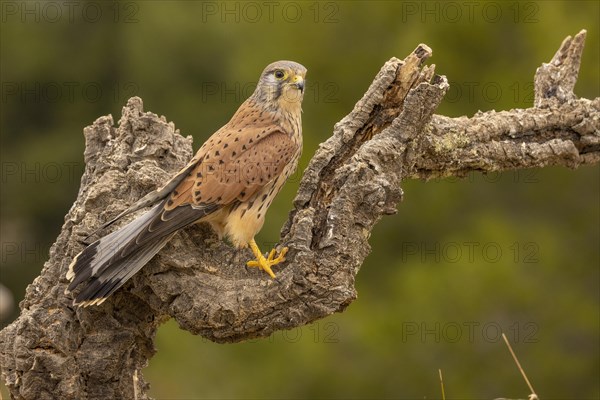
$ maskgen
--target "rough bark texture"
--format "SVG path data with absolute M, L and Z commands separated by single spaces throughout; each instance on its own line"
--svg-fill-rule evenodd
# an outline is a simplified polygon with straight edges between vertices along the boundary
M 403 61 L 393 58 L 385 64 L 353 111 L 335 126 L 333 135 L 320 146 L 304 173 L 293 209 L 280 238 L 290 249 L 285 265 L 277 269 L 278 279 L 273 281 L 259 271 L 242 267 L 252 254 L 238 251 L 219 241 L 207 226 L 199 225 L 180 232 L 126 287 L 101 306 L 84 309 L 72 308 L 72 299 L 64 294 L 67 267 L 73 256 L 83 248 L 82 239 L 104 222 L 165 181 L 192 157 L 192 139 L 180 136 L 173 124 L 143 109 L 141 98 L 130 99 L 116 128 L 111 116 L 101 117 L 84 130 L 86 167 L 77 199 L 66 217 L 62 230 L 39 277 L 28 287 L 19 318 L 0 333 L 1 374 L 13 398 L 46 399 L 147 398 L 147 388 L 140 371 L 155 352 L 153 342 L 159 324 L 174 317 L 183 329 L 219 342 L 233 342 L 270 334 L 276 330 L 295 327 L 342 310 L 356 298 L 354 279 L 370 248 L 368 242 L 372 227 L 384 215 L 394 213 L 402 196 L 401 179 L 464 175 L 471 171 L 492 171 L 559 165 L 570 167 L 598 162 L 600 158 L 600 99 L 577 99 L 573 93 L 585 36 L 584 30 L 573 39 L 567 38 L 549 65 L 545 64 L 537 70 L 535 107 L 523 110 L 480 113 L 471 118 L 454 118 L 432 115 L 449 87 L 445 77 L 434 76 L 434 66 L 422 66 L 432 51 L 422 44 Z M 114 229 L 127 222 L 127 218 L 109 229 Z

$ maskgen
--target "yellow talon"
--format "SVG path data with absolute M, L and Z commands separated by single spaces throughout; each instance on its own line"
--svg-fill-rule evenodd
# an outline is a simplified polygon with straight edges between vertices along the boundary
M 272 270 L 271 267 L 285 261 L 285 256 L 289 248 L 285 247 L 281 250 L 279 255 L 275 257 L 276 253 L 275 249 L 271 250 L 267 258 L 264 257 L 253 238 L 249 243 L 250 247 L 252 250 L 257 260 L 248 261 L 247 264 L 248 267 L 257 267 L 266 272 L 274 279 L 275 275 Z

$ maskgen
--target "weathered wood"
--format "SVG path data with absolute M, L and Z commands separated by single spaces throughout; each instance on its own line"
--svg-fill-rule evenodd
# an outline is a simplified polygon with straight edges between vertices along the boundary
M 576 82 L 585 31 L 573 39 L 567 38 L 550 64 L 543 65 L 536 74 L 536 106 L 530 109 L 480 113 L 472 117 L 450 118 L 433 114 L 449 87 L 445 77 L 434 76 L 434 67 L 422 65 L 432 51 L 422 44 L 403 61 L 393 58 L 385 64 L 353 111 L 334 127 L 333 135 L 320 146 L 304 173 L 289 219 L 282 230 L 281 242 L 290 248 L 285 265 L 276 268 L 277 281 L 256 270 L 243 267 L 252 256 L 249 251 L 237 251 L 219 241 L 206 225 L 197 225 L 179 233 L 132 281 L 101 306 L 82 309 L 71 307 L 72 299 L 63 293 L 67 283 L 65 276 L 71 258 L 83 248 L 82 239 L 179 170 L 192 157 L 192 140 L 182 137 L 171 122 L 143 110 L 142 99 L 132 97 L 127 104 L 116 128 L 111 116 L 101 117 L 84 130 L 86 167 L 79 192 L 39 277 L 28 287 L 19 318 L 0 333 L 1 374 L 13 398 L 38 399 L 134 398 L 149 398 L 141 372 L 155 352 L 153 340 L 160 323 L 174 317 L 183 329 L 219 342 L 232 342 L 270 334 L 276 330 L 292 328 L 342 310 L 356 298 L 354 279 L 370 249 L 368 241 L 373 226 L 384 215 L 394 213 L 402 195 L 402 179 L 461 176 L 471 171 L 493 171 L 560 165 L 574 168 L 582 164 L 597 163 L 600 157 L 600 100 L 577 99 L 572 91 Z M 115 229 L 134 217 L 130 216 L 107 229 Z

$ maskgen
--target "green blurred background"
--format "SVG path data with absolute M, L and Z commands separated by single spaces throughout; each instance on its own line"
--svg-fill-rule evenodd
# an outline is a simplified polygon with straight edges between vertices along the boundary
M 250 94 L 263 67 L 276 59 L 293 59 L 309 68 L 304 108 L 305 148 L 299 171 L 304 168 L 320 142 L 331 134 L 333 125 L 351 110 L 383 63 L 393 56 L 403 58 L 422 42 L 432 47 L 438 73 L 446 75 L 452 86 L 438 113 L 452 116 L 471 115 L 478 111 L 531 107 L 533 74 L 540 63 L 549 61 L 565 37 L 585 28 L 588 32 L 576 94 L 590 99 L 600 96 L 600 10 L 598 1 L 490 2 L 395 2 L 387 1 L 265 2 L 159 1 L 137 2 L 37 2 L 3 1 L 2 5 L 1 48 L 1 281 L 20 302 L 26 286 L 38 275 L 77 191 L 83 167 L 83 128 L 109 112 L 117 120 L 128 96 L 142 96 L 146 109 L 167 117 L 185 135 L 193 135 L 195 149 L 231 116 L 240 103 Z M 276 333 L 268 339 L 223 346 L 186 333 L 171 321 L 160 328 L 156 341 L 158 352 L 143 373 L 151 385 L 151 394 L 158 399 L 235 398 L 441 398 L 438 369 L 443 371 L 447 398 L 527 397 L 528 390 L 499 335 L 501 330 L 508 335 L 535 389 L 543 399 L 600 397 L 599 310 L 600 179 L 598 166 L 577 169 L 549 168 L 426 182 L 404 182 L 405 198 L 396 215 L 382 219 L 371 236 L 372 251 L 357 278 L 359 298 L 344 312 L 302 328 Z M 258 241 L 274 242 L 287 215 L 298 183 L 299 173 L 273 204 Z M 2 321 L 3 327 L 16 317 L 16 310 Z

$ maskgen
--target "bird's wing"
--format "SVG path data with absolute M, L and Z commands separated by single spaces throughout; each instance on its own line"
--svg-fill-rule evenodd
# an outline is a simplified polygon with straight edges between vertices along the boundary
M 277 178 L 299 149 L 299 144 L 295 143 L 290 136 L 277 127 L 266 128 L 262 126 L 234 130 L 231 136 L 227 136 L 230 132 L 224 131 L 218 136 L 209 140 L 197 165 L 183 181 L 173 190 L 164 207 L 166 216 L 171 211 L 183 206 L 189 205 L 195 208 L 210 205 L 220 206 L 229 204 L 237 200 L 244 202 L 253 196 L 258 190 Z

